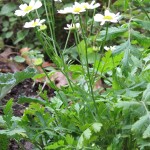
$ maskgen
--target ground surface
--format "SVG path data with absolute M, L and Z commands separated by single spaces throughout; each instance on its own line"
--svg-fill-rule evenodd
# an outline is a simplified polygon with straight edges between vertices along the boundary
M 10 98 L 13 98 L 14 100 L 14 104 L 13 109 L 15 117 L 16 116 L 22 116 L 24 109 L 29 105 L 27 104 L 19 104 L 17 103 L 18 97 L 22 95 L 24 96 L 33 97 L 37 96 L 38 87 L 39 85 L 38 83 L 34 85 L 34 82 L 30 79 L 28 79 L 23 82 L 19 84 L 10 91 L 11 92 L 7 94 L 2 100 L 2 106 L 6 106 L 5 105 Z M 20 148 L 18 144 L 13 140 L 10 140 L 9 150 L 20 150 Z M 21 142 L 25 149 L 26 150 L 32 150 L 32 144 L 26 141 L 23 141 Z M 51 90 L 46 86 L 45 89 L 47 89 L 48 93 L 48 94 L 50 97 L 54 95 L 54 92 Z M 1 107 L 0 110 L 0 115 L 3 114 L 3 111 Z

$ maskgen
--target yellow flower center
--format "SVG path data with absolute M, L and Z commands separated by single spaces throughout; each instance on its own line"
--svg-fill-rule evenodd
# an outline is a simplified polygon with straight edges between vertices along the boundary
M 75 7 L 73 11 L 75 12 L 79 12 L 83 9 L 80 7 Z
M 86 9 L 89 7 L 87 6 L 89 5 L 85 4 L 82 6 Z
M 31 11 L 33 7 L 32 6 L 28 6 L 23 10 L 26 12 Z
M 38 25 L 38 22 L 35 22 L 31 25 L 34 27 Z
M 114 18 L 111 16 L 104 16 L 104 19 L 111 20 Z

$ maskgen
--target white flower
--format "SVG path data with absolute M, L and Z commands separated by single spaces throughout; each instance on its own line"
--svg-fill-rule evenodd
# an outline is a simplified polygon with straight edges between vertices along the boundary
M 37 26 L 42 26 L 42 23 L 45 22 L 45 19 L 39 20 L 41 19 L 35 19 L 37 20 L 33 20 L 30 22 L 26 22 L 24 26 L 24 28 L 33 28 Z
M 108 51 L 109 50 L 114 51 L 116 48 L 116 46 L 109 46 L 111 47 L 104 46 L 104 49 Z
M 67 27 L 64 27 L 65 30 L 74 30 L 79 28 L 80 26 L 80 24 L 78 23 L 74 24 L 67 24 Z
M 41 7 L 42 5 L 42 3 L 38 0 L 35 2 L 35 0 L 31 0 L 29 4 L 30 5 L 24 4 L 22 4 L 19 6 L 20 10 L 16 10 L 15 13 L 15 15 L 20 16 L 24 16 L 28 13 L 32 11 Z
M 81 3 L 82 7 L 84 7 L 86 9 L 94 9 L 100 6 L 100 4 L 98 3 L 94 4 L 95 2 L 95 0 L 93 0 L 90 5 L 88 2 L 85 2 Z
M 76 14 L 80 14 L 82 12 L 86 11 L 85 8 L 79 3 L 77 2 L 76 1 L 72 7 L 67 7 L 63 9 L 65 10 L 58 10 L 58 13 L 65 14 L 69 13 Z
M 62 2 L 62 0 L 53 0 L 57 2 Z
M 71 13 L 72 7 L 68 7 L 64 8 L 64 10 L 58 10 L 58 13 L 63 14 Z
M 76 2 L 75 3 L 72 8 L 71 13 L 74 14 L 80 14 L 82 12 L 87 11 L 85 9 L 80 3 Z
M 102 25 L 106 22 L 111 22 L 115 23 L 118 22 L 118 21 L 121 16 L 119 15 L 120 13 L 115 14 L 110 12 L 108 11 L 110 10 L 105 10 L 105 11 L 104 15 L 98 14 L 97 13 L 94 17 L 94 20 L 97 22 L 101 22 L 101 26 Z

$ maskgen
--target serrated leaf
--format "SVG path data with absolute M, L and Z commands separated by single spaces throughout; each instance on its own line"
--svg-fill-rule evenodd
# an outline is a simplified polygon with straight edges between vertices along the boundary
M 88 139 L 86 140 L 90 139 L 90 138 L 92 134 L 90 129 L 89 128 L 87 129 L 83 132 L 83 137 L 84 135 L 85 139 Z
M 78 141 L 77 148 L 78 149 L 82 149 L 82 148 L 84 144 L 83 145 L 84 140 L 83 135 L 81 135 Z
M 147 21 L 136 19 L 133 20 L 139 24 L 139 25 L 145 29 L 150 31 L 150 21 Z
M 94 123 L 92 126 L 93 129 L 95 133 L 99 132 L 101 130 L 102 124 L 100 123 Z
M 74 139 L 71 135 L 67 134 L 65 139 L 66 139 L 67 144 L 72 145 L 74 141 Z
M 146 48 L 148 48 L 150 45 L 150 38 L 149 37 L 142 34 L 138 31 L 135 31 L 133 30 L 132 29 L 131 34 L 139 43 L 140 44 Z
M 3 112 L 4 112 L 3 118 L 5 122 L 6 121 L 7 126 L 10 127 L 12 123 L 11 119 L 13 115 L 13 111 L 12 108 L 13 104 L 13 100 L 11 98 L 7 103 L 5 107 Z
M 16 84 L 17 84 L 25 80 L 26 79 L 31 78 L 38 72 L 33 68 L 27 67 L 26 69 L 20 72 L 16 72 L 14 76 L 16 80 Z
M 23 97 L 21 97 L 18 99 L 18 103 L 38 103 L 44 105 L 46 104 L 46 100 L 45 102 L 44 100 L 35 98 L 22 96 Z
M 129 107 L 134 106 L 138 106 L 142 105 L 138 102 L 134 101 L 121 101 L 117 103 L 116 106 L 116 107 L 120 108 L 123 107 L 123 109 L 129 109 Z
M 127 30 L 127 28 L 120 27 L 116 28 L 118 27 L 110 27 L 108 30 L 107 36 L 106 40 L 109 40 L 113 39 L 119 35 L 120 37 L 120 34 L 126 32 Z M 107 30 L 104 30 L 100 32 L 100 37 L 97 38 L 97 41 L 103 41 L 105 39 L 106 31 Z
M 2 116 L 0 116 L 0 125 L 3 124 L 5 124 L 5 122 Z
M 140 117 L 138 121 L 135 122 L 132 126 L 131 130 L 135 132 L 137 131 L 141 131 L 139 130 L 143 128 L 141 127 L 143 127 L 149 122 L 149 118 L 148 115 L 147 115 Z
M 147 86 L 146 90 L 143 92 L 143 98 L 142 96 L 143 101 L 147 101 L 145 102 L 150 101 L 150 82 Z
M 143 138 L 149 138 L 150 136 L 150 124 L 146 129 L 143 134 Z

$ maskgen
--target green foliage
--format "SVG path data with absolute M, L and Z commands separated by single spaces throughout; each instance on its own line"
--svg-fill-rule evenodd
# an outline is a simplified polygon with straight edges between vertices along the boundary
M 36 12 L 32 11 L 31 19 L 35 19 L 33 15 L 38 14 L 40 18 L 47 16 L 47 29 L 44 31 L 40 31 L 35 27 L 36 34 L 43 46 L 42 48 L 47 55 L 55 64 L 56 68 L 41 68 L 45 71 L 38 73 L 32 68 L 28 68 L 21 72 L 4 74 L 0 73 L 0 97 L 1 99 L 17 84 L 28 78 L 38 79 L 44 77 L 50 84 L 53 80 L 52 76 L 53 72 L 62 72 L 64 76 L 60 79 L 56 77 L 56 80 L 63 81 L 64 77 L 67 80 L 68 84 L 59 88 L 52 84 L 48 85 L 56 91 L 54 97 L 49 97 L 46 92 L 39 88 L 40 92 L 37 97 L 20 96 L 17 103 L 28 103 L 29 105 L 24 111 L 22 117 L 14 117 L 12 108 L 13 104 L 12 99 L 8 101 L 3 110 L 4 115 L 0 116 L 0 135 L 5 135 L 10 138 L 14 138 L 18 141 L 23 138 L 29 141 L 33 144 L 35 149 L 56 150 L 90 149 L 95 150 L 146 150 L 150 149 L 149 139 L 150 141 L 150 55 L 149 57 L 150 48 L 149 27 L 150 21 L 148 5 L 148 0 L 141 1 L 137 0 L 125 0 L 124 2 L 117 0 L 114 4 L 110 1 L 103 1 L 101 5 L 102 7 L 101 11 L 103 12 L 103 8 L 108 7 L 115 12 L 116 10 L 120 11 L 124 10 L 120 21 L 115 24 L 109 21 L 102 26 L 94 22 L 92 17 L 99 9 L 89 11 L 78 15 L 69 15 L 65 19 L 71 22 L 80 22 L 81 27 L 77 30 L 69 31 L 65 46 L 56 41 L 61 41 L 61 36 L 58 38 L 56 34 L 58 24 L 55 21 L 55 9 L 62 6 L 62 3 L 56 2 L 52 3 L 47 1 L 42 1 L 47 13 L 43 13 L 42 9 Z M 11 30 L 14 22 L 16 21 L 11 13 L 16 7 L 9 3 L 2 7 L 1 13 L 3 13 L 5 17 L 9 17 L 9 22 L 5 20 L 2 25 L 2 33 L 6 32 L 3 38 L 11 38 L 14 32 Z M 32 50 L 26 54 L 32 59 L 37 59 L 38 65 L 44 59 L 44 55 L 40 51 Z M 13 42 L 16 44 L 23 40 L 28 33 L 28 30 L 18 30 L 16 34 L 17 38 Z M 15 57 L 16 61 L 22 62 L 25 60 L 20 57 Z M 107 52 L 105 46 L 111 46 Z M 62 35 L 66 38 L 62 31 L 58 34 Z M 110 48 L 116 44 L 115 50 Z M 66 5 L 71 6 L 69 0 Z M 4 8 L 9 9 L 2 12 Z M 10 12 L 9 16 L 5 12 Z
M 9 145 L 9 141 L 7 136 L 2 134 L 0 134 L 0 140 L 1 150 L 7 150 Z
M 26 79 L 31 78 L 36 74 L 36 70 L 33 68 L 27 68 L 23 71 L 14 73 L 15 74 L 10 73 L 4 74 L 5 73 L 0 73 L 0 99 L 1 99 L 15 86 L 19 83 L 25 80 Z

